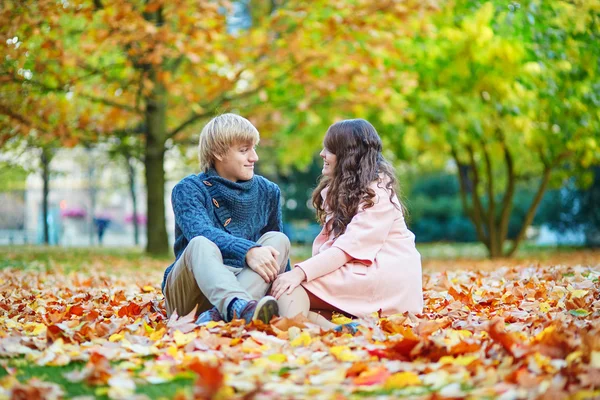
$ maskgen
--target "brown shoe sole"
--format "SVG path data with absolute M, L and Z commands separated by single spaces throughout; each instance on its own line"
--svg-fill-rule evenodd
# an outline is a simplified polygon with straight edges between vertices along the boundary
M 271 296 L 266 296 L 258 301 L 252 320 L 259 320 L 266 324 L 269 324 L 273 316 L 279 316 L 279 311 L 278 304 L 275 298 Z

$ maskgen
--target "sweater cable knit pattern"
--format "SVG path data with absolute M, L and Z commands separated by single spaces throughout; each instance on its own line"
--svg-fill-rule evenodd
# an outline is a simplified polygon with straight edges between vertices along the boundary
M 221 251 L 225 265 L 240 268 L 246 267 L 245 257 L 249 249 L 260 246 L 255 242 L 265 233 L 271 231 L 283 232 L 282 216 L 279 187 L 262 176 L 258 175 L 247 181 L 234 182 L 219 176 L 213 168 L 207 172 L 189 176 L 180 181 L 173 189 L 171 198 L 175 219 L 175 234 L 174 251 L 177 261 L 193 237 L 203 236 L 215 243 Z M 167 277 L 174 263 L 166 269 L 162 284 L 163 292 Z

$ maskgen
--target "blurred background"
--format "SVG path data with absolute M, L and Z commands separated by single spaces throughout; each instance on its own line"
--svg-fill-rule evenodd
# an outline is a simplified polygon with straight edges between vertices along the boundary
M 327 126 L 343 118 L 364 118 L 375 124 L 384 142 L 384 155 L 396 166 L 410 229 L 415 233 L 418 247 L 428 254 L 473 255 L 492 258 L 509 257 L 528 249 L 599 247 L 600 239 L 600 0 L 550 1 L 316 1 L 88 0 L 3 1 L 0 13 L 0 246 L 41 245 L 64 247 L 98 246 L 141 249 L 150 255 L 168 254 L 175 230 L 169 192 L 186 175 L 198 172 L 197 141 L 201 127 L 214 115 L 231 111 L 249 118 L 261 132 L 257 172 L 281 185 L 286 232 L 302 257 L 310 255 L 310 244 L 319 231 L 309 199 L 322 167 L 318 155 Z

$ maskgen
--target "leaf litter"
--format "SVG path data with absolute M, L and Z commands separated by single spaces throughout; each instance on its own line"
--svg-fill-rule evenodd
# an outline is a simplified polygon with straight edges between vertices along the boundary
M 301 316 L 275 319 L 269 325 L 258 322 L 246 325 L 240 319 L 230 323 L 216 322 L 197 328 L 194 314 L 166 317 L 160 288 L 161 270 L 150 271 L 142 278 L 139 273 L 112 274 L 8 269 L 0 270 L 0 367 L 6 371 L 0 379 L 0 398 L 59 399 L 65 397 L 65 388 L 37 376 L 21 383 L 16 358 L 36 366 L 63 366 L 78 362 L 82 366 L 64 374 L 65 380 L 98 388 L 112 399 L 149 398 L 135 391 L 140 387 L 174 381 L 181 378 L 193 379 L 192 387 L 178 391 L 175 399 L 328 398 L 343 399 L 381 396 L 430 398 L 491 397 L 497 398 L 570 397 L 579 399 L 600 397 L 600 266 L 548 266 L 534 265 L 425 272 L 424 276 L 424 313 L 417 315 L 408 313 L 382 318 L 376 313 L 361 320 L 357 335 L 322 330 Z M 348 323 L 347 317 L 335 316 L 334 323 Z

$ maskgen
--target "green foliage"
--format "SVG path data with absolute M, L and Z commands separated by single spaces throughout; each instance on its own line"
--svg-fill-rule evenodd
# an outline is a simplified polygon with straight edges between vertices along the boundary
M 0 161 L 0 192 L 18 190 L 24 190 L 26 186 L 26 181 L 29 172 L 22 167 L 8 162 Z
M 405 140 L 389 142 L 416 164 L 425 168 L 442 168 L 451 160 L 460 170 L 462 200 L 465 211 L 475 226 L 478 239 L 486 244 L 492 255 L 501 255 L 504 241 L 516 235 L 515 249 L 525 232 L 547 187 L 558 187 L 567 176 L 580 173 L 591 164 L 600 162 L 600 126 L 599 103 L 600 38 L 598 30 L 600 1 L 573 3 L 564 1 L 542 2 L 533 0 L 519 3 L 464 1 L 452 3 L 429 21 L 427 33 L 403 40 L 405 53 L 411 61 L 410 69 L 417 78 L 417 87 L 406 94 L 408 107 L 393 113 L 382 112 L 381 122 L 399 126 Z M 520 213 L 523 192 L 516 190 L 520 181 L 529 188 L 534 183 L 525 213 Z M 396 91 L 404 87 L 397 82 Z M 514 226 L 521 219 L 521 227 Z

